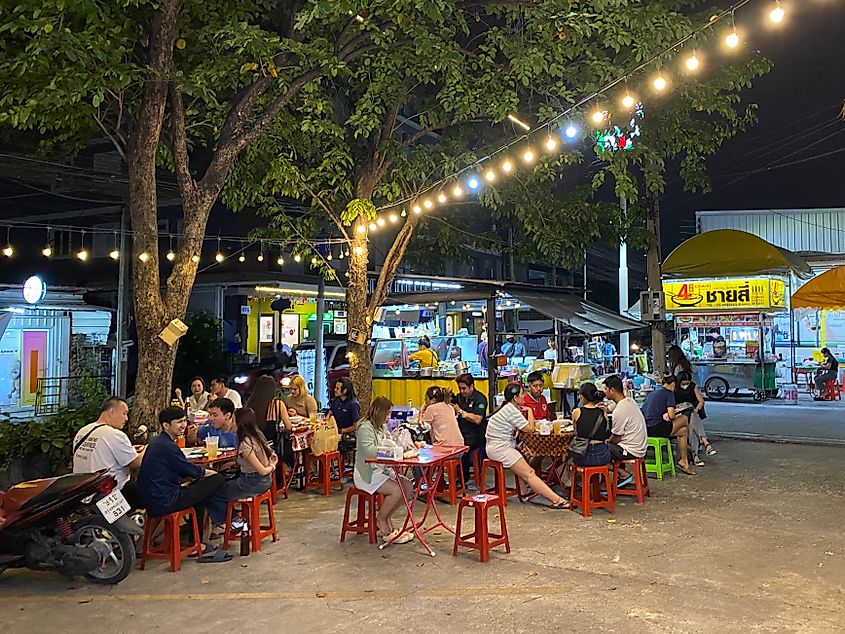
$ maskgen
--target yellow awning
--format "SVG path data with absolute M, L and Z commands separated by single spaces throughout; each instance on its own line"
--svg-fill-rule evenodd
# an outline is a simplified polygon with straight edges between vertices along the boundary
M 839 266 L 824 273 L 806 283 L 792 295 L 792 301 L 791 305 L 793 309 L 805 308 L 835 310 L 845 310 L 845 266 Z
M 801 257 L 790 251 L 778 247 L 750 233 L 727 229 L 704 232 L 686 241 L 676 248 L 664 261 L 662 271 L 665 277 L 693 279 L 750 276 L 778 274 L 783 275 L 791 271 L 799 277 L 807 277 L 812 274 L 812 269 Z

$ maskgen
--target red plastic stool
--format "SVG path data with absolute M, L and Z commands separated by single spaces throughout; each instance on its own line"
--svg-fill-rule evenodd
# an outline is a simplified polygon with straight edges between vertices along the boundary
M 841 390 L 837 380 L 833 379 L 824 382 L 824 390 L 821 397 L 828 401 L 841 400 Z
M 482 469 L 481 448 L 478 448 L 471 451 L 473 478 L 479 491 L 483 491 L 485 482 L 482 478 Z
M 608 465 L 588 467 L 573 465 L 570 492 L 570 505 L 572 510 L 576 510 L 576 506 L 581 506 L 583 518 L 590 517 L 591 509 L 606 508 L 615 515 L 614 491 L 611 480 L 610 469 Z M 575 496 L 577 477 L 581 476 L 581 498 Z M 601 498 L 601 480 L 603 476 L 607 495 L 606 499 Z
M 615 496 L 635 496 L 638 504 L 643 504 L 646 496 L 650 497 L 650 489 L 644 459 L 640 458 L 636 459 L 613 461 L 613 474 L 614 492 Z M 624 488 L 620 488 L 618 485 L 619 480 L 618 473 L 620 465 L 624 465 L 629 468 L 625 469 L 634 476 L 634 489 Z
M 235 534 L 231 527 L 233 514 L 236 505 L 240 505 L 240 513 L 245 520 L 249 529 L 252 550 L 256 552 L 261 551 L 261 543 L 264 538 L 271 537 L 273 542 L 277 542 L 277 536 L 271 489 L 266 492 L 257 496 L 229 501 L 227 507 L 223 549 L 227 549 Z M 266 503 L 268 514 L 268 524 L 262 525 L 260 521 L 260 508 L 262 503 Z
M 504 505 L 498 495 L 479 494 L 472 496 L 465 496 L 459 503 L 453 550 L 453 556 L 457 556 L 459 546 L 480 550 L 480 562 L 488 562 L 490 558 L 490 549 L 504 544 L 506 553 L 510 553 L 510 549 L 505 517 Z M 475 513 L 474 532 L 462 535 L 462 512 L 465 507 L 472 507 Z M 489 533 L 488 518 L 487 511 L 491 508 L 498 509 L 500 517 L 500 533 Z
M 497 495 L 502 501 L 503 505 L 507 505 L 507 498 L 515 496 L 520 496 L 521 492 L 519 478 L 514 473 L 515 488 L 507 488 L 506 481 L 505 469 L 502 463 L 489 459 L 485 459 L 482 464 L 481 473 L 481 482 L 486 485 L 486 472 L 489 467 L 494 471 L 494 486 L 481 489 L 483 493 Z
M 444 462 L 443 474 L 447 476 L 447 482 L 442 490 L 438 489 L 435 493 L 435 498 L 447 500 L 453 507 L 458 501 L 458 497 L 464 495 L 466 487 L 463 474 L 462 464 L 460 459 L 452 459 Z M 441 476 L 441 484 L 444 484 Z
M 202 555 L 202 543 L 200 537 L 196 514 L 194 508 L 190 507 L 161 517 L 149 518 L 145 525 L 142 553 L 139 568 L 144 571 L 147 560 L 152 559 L 170 560 L 170 572 L 178 572 L 181 567 L 181 559 L 191 554 Z M 189 543 L 181 543 L 180 532 L 180 526 L 182 518 L 186 518 L 191 522 L 193 533 L 193 541 Z M 163 520 L 164 522 L 164 541 L 161 545 L 153 546 L 151 542 L 154 531 Z
M 342 492 L 343 488 L 343 459 L 338 451 L 333 451 L 317 456 L 311 453 L 307 453 L 305 466 L 306 482 L 305 490 L 315 488 L 323 490 L 325 496 L 329 496 L 334 485 L 339 485 Z M 331 477 L 331 466 L 333 462 L 337 462 L 338 474 L 336 478 Z M 315 463 L 317 466 L 317 476 L 312 483 L 311 478 L 312 467 Z
M 275 469 L 272 473 L 270 492 L 273 504 L 276 504 L 278 501 L 278 489 L 276 479 L 276 472 Z
M 370 494 L 353 486 L 347 493 L 340 541 L 344 543 L 347 532 L 358 533 L 364 533 L 368 535 L 370 544 L 377 544 L 377 532 L 376 513 L 383 501 L 384 496 L 380 493 Z M 350 508 L 354 497 L 357 497 L 357 511 L 355 519 L 350 522 Z

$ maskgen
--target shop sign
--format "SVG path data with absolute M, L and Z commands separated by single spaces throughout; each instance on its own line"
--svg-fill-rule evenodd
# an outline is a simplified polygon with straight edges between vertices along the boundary
M 29 304 L 34 305 L 45 299 L 47 288 L 46 284 L 39 276 L 32 276 L 25 281 L 22 292 L 24 300 Z
M 785 309 L 785 283 L 780 279 L 752 278 L 750 279 L 741 279 L 663 282 L 663 288 L 667 311 L 674 312 L 710 310 L 729 310 L 759 309 L 763 310 L 775 308 Z
M 247 305 L 241 305 L 240 308 L 240 314 L 246 316 L 252 315 L 251 314 L 251 306 Z

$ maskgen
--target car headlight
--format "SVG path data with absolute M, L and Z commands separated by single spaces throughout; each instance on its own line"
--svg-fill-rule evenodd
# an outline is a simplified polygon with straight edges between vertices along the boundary
M 233 382 L 236 384 L 241 385 L 245 384 L 248 380 L 248 376 L 238 376 L 234 377 Z

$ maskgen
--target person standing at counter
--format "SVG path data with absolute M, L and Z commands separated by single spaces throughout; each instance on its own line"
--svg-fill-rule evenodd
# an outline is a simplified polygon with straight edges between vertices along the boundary
M 556 341 L 554 337 L 549 337 L 547 341 L 548 345 L 548 349 L 544 351 L 543 356 L 543 360 L 550 360 L 557 363 L 557 358 Z
M 470 467 L 472 463 L 471 454 L 472 450 L 480 450 L 486 443 L 487 410 L 488 406 L 487 398 L 474 387 L 474 377 L 468 373 L 459 375 L 456 379 L 459 392 L 452 404 L 456 414 L 459 428 L 465 444 L 470 449 L 461 456 L 464 481 L 472 487 L 469 477 Z
M 505 343 L 501 346 L 501 352 L 510 360 L 515 357 L 525 357 L 527 353 L 524 345 L 521 340 L 517 341 L 514 334 L 507 335 Z
M 420 368 L 439 368 L 438 355 L 431 350 L 431 340 L 426 336 L 419 339 L 418 344 L 419 347 L 417 351 L 409 355 L 409 362 L 417 361 Z

